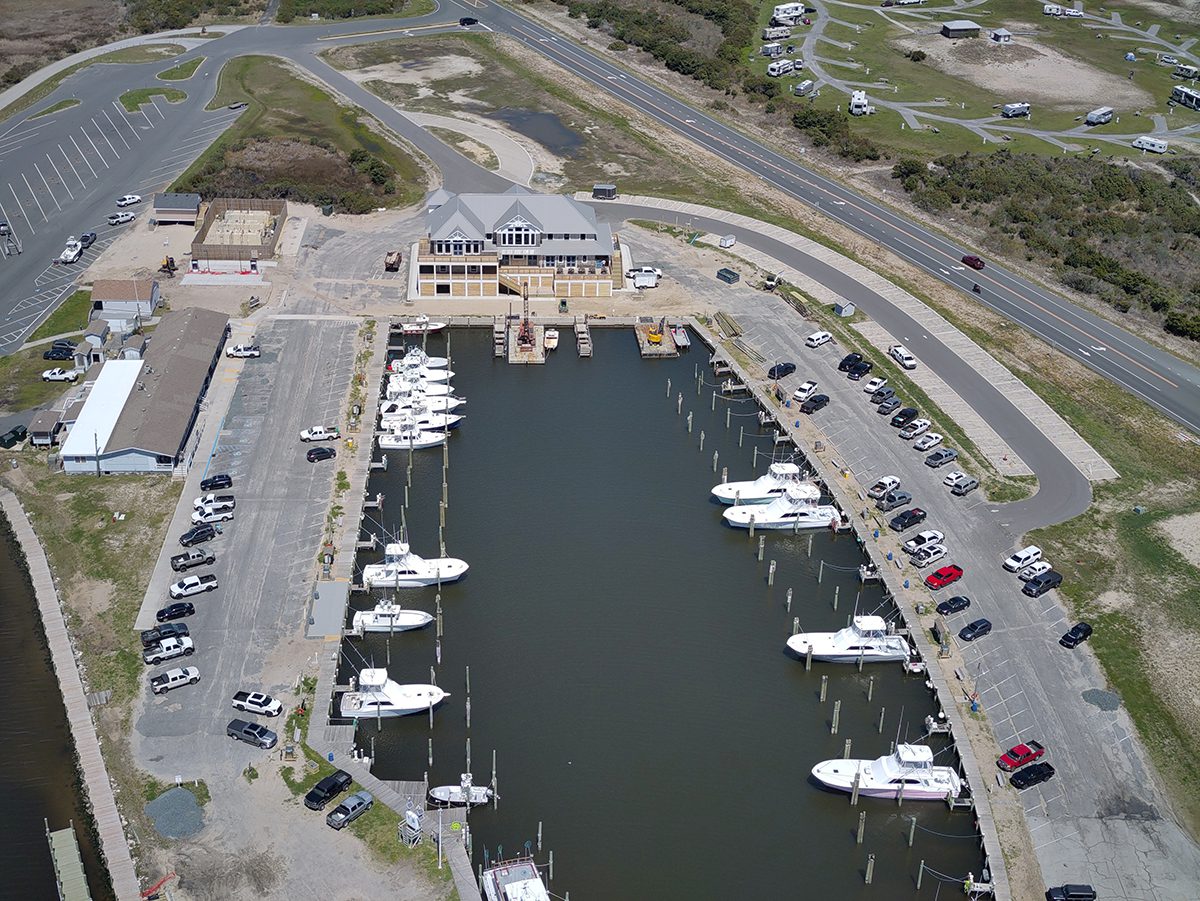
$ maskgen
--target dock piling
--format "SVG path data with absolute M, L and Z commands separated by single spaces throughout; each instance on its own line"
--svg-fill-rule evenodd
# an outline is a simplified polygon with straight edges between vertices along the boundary
M 793 594 L 793 589 L 789 588 L 786 593 L 785 602 L 785 608 L 789 613 L 790 611 Z
M 793 636 L 799 633 L 799 618 L 794 616 L 793 621 L 793 625 L 792 634 Z
M 870 853 L 868 856 L 865 877 L 865 883 L 868 885 L 872 884 L 875 859 L 874 853 Z
M 728 480 L 728 467 L 722 467 L 721 480 L 721 484 L 726 484 Z
M 542 850 L 542 821 L 538 821 L 537 836 L 537 848 L 539 852 Z
M 852 743 L 852 739 L 847 738 L 844 743 L 844 748 L 843 759 L 849 759 L 851 751 Z
M 712 395 L 710 407 L 710 410 L 715 411 L 716 392 L 713 392 Z
M 726 414 L 726 427 L 728 431 L 731 426 L 731 407 L 727 407 Z
M 691 434 L 693 430 L 693 413 L 690 411 L 687 420 L 688 433 Z
M 840 715 L 840 709 L 841 701 L 837 699 L 834 703 L 831 727 L 831 734 L 837 734 L 838 730 Z
M 755 526 L 755 516 L 752 514 L 749 519 L 749 535 L 752 540 L 754 536 Z
M 704 447 L 705 433 L 703 429 L 700 432 L 699 449 L 702 453 Z
M 822 675 L 821 680 L 819 699 L 821 703 L 825 702 L 827 694 L 828 678 L 828 674 Z
M 552 849 L 549 853 L 549 880 L 552 881 L 553 879 L 553 861 L 554 857 Z
M 666 386 L 666 397 L 670 398 L 669 397 L 671 392 L 671 385 L 672 383 L 670 378 L 668 378 Z
M 839 592 L 840 586 L 835 586 L 835 589 L 832 602 L 833 610 L 836 611 L 838 607 L 839 596 Z
M 466 770 L 471 773 L 471 741 L 470 737 L 466 737 Z
M 852 786 L 850 802 L 851 806 L 857 806 L 858 802 L 861 777 L 861 765 L 856 771 Z
M 805 667 L 806 671 L 811 671 L 812 659 L 812 645 L 810 644 L 806 650 L 805 661 Z
M 822 559 L 820 562 L 818 577 L 818 584 L 822 584 L 821 583 L 823 579 L 823 574 L 824 562 Z
M 719 451 L 714 451 L 713 458 L 713 472 L 716 472 L 718 467 Z
M 762 562 L 764 558 L 765 544 L 765 535 L 760 535 L 759 538 L 757 550 L 757 558 L 759 562 Z
M 768 578 L 768 586 L 773 586 L 775 577 L 776 567 L 776 560 L 771 560 L 769 565 Z
M 921 887 L 924 868 L 925 866 L 923 858 L 920 862 L 919 870 L 916 882 L 916 889 L 919 891 Z
M 856 843 L 859 845 L 863 844 L 865 828 L 866 812 L 864 811 L 859 813 L 859 818 Z
M 879 734 L 882 734 L 884 722 L 885 717 L 886 707 L 881 707 L 878 725 L 878 730 Z
M 807 554 L 809 558 L 811 558 L 813 545 L 814 536 L 811 532 L 809 535 L 808 542 Z
M 872 701 L 873 691 L 874 676 L 870 676 L 868 681 L 867 698 L 868 702 Z
M 428 738 L 428 764 L 431 768 L 433 764 L 433 747 L 432 738 Z
M 910 827 L 908 835 L 908 847 L 912 848 L 914 840 L 916 824 L 917 819 L 915 815 L 910 817 Z
M 759 453 L 757 445 L 753 450 L 752 468 L 756 471 L 757 467 L 757 458 Z
M 744 436 L 744 426 L 739 426 L 739 440 L 738 445 L 740 449 L 743 446 Z

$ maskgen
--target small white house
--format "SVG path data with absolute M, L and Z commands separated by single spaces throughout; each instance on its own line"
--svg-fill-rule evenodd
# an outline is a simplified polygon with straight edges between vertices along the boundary
M 1141 136 L 1132 141 L 1132 146 L 1137 149 L 1161 154 L 1166 152 L 1168 148 L 1168 142 L 1151 136 Z
M 161 302 L 160 287 L 157 280 L 149 278 L 142 279 L 98 279 L 92 286 L 92 317 L 113 320 L 134 320 L 147 318 L 153 316 Z
M 1000 44 L 1008 44 L 1012 42 L 1013 36 L 1011 32 L 1003 28 L 998 28 L 990 32 L 990 40 L 995 43 Z

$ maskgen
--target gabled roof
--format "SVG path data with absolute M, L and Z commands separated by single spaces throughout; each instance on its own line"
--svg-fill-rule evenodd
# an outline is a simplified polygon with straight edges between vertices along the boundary
M 104 363 L 90 391 L 75 423 L 63 446 L 62 455 L 94 457 L 97 446 L 104 451 L 144 365 L 142 361 L 111 360 Z
M 519 186 L 514 186 L 502 194 L 465 194 L 451 195 L 428 215 L 429 236 L 433 240 L 445 240 L 457 228 L 479 241 L 519 215 L 546 234 L 598 234 L 602 232 L 591 208 L 563 195 L 537 194 Z
M 197 210 L 202 199 L 198 193 L 160 193 L 155 195 L 153 206 L 158 209 L 180 210 L 178 209 Z
M 113 301 L 133 301 L 138 302 L 150 300 L 156 281 L 150 278 L 143 279 L 99 279 L 94 282 L 92 289 L 92 302 Z

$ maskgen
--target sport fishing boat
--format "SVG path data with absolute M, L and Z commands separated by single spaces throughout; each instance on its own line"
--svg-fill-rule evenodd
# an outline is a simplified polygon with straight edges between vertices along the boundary
M 484 868 L 481 878 L 484 901 L 551 901 L 551 896 L 540 876 L 537 865 L 532 857 L 527 856 L 503 861 L 498 861 L 489 867 Z
M 420 377 L 406 372 L 389 374 L 385 395 L 386 399 L 394 399 L 405 393 L 419 391 L 431 397 L 451 395 L 452 390 L 448 383 L 431 382 Z
M 438 807 L 460 807 L 485 805 L 492 800 L 494 793 L 490 787 L 472 785 L 472 773 L 463 773 L 460 777 L 460 784 L 432 787 L 427 794 L 431 805 Z
M 465 561 L 455 558 L 443 558 L 425 559 L 412 552 L 406 541 L 386 544 L 383 563 L 366 565 L 363 569 L 363 583 L 368 589 L 379 588 L 416 588 L 457 581 L 463 577 L 470 567 Z
M 894 752 L 874 760 L 836 759 L 824 761 L 814 766 L 811 772 L 814 778 L 826 788 L 852 793 L 857 778 L 859 794 L 868 797 L 894 799 L 902 794 L 902 800 L 944 800 L 958 796 L 962 790 L 962 781 L 953 767 L 933 766 L 933 751 L 926 745 L 898 744 Z
M 445 443 L 447 436 L 444 431 L 428 431 L 421 428 L 410 419 L 405 421 L 398 421 L 388 426 L 388 431 L 381 433 L 378 438 L 379 448 L 387 450 L 393 449 L 410 450 L 425 449 L 440 446 Z
M 421 365 L 430 369 L 443 369 L 448 367 L 449 361 L 448 357 L 431 356 L 418 346 L 413 345 L 407 348 L 404 358 L 392 361 L 393 367 L 398 363 L 408 363 L 412 365 Z
M 559 333 L 557 329 L 547 328 L 544 334 L 543 344 L 546 351 L 551 351 L 557 348 L 559 341 Z
M 418 428 L 433 431 L 442 431 L 457 427 L 464 417 L 463 415 L 443 412 L 433 412 L 423 402 L 399 411 L 387 414 L 381 414 L 380 420 L 381 428 L 389 429 L 396 425 L 408 422 L 414 423 Z
M 447 323 L 443 322 L 431 321 L 429 317 L 424 314 L 419 314 L 413 321 L 403 322 L 401 327 L 403 334 L 410 335 L 431 334 L 442 331 L 447 327 Z
M 371 610 L 356 611 L 352 619 L 352 627 L 355 632 L 362 633 L 381 632 L 385 633 L 404 631 L 422 628 L 433 622 L 433 616 L 423 611 L 403 607 L 393 602 L 381 601 Z
M 448 395 L 432 397 L 418 391 L 395 399 L 381 402 L 379 412 L 381 418 L 391 416 L 403 411 L 411 409 L 415 406 L 424 406 L 431 412 L 449 412 L 466 403 L 466 399 L 455 395 Z
M 407 357 L 399 361 L 399 369 L 395 365 L 396 360 L 388 367 L 393 373 L 398 372 L 428 383 L 448 383 L 456 375 L 453 371 L 444 368 L 440 369 L 425 366 L 415 359 L 411 360 Z
M 768 472 L 754 481 L 728 482 L 715 486 L 711 493 L 716 499 L 725 504 L 765 504 L 781 496 L 788 486 L 801 485 L 799 465 L 792 463 L 781 462 L 769 464 Z M 812 500 L 820 498 L 818 493 Z
M 815 503 L 819 498 L 819 491 L 814 485 L 803 484 L 788 486 L 783 495 L 764 505 L 737 505 L 724 511 L 723 518 L 728 525 L 737 528 L 749 528 L 752 520 L 756 529 L 778 530 L 820 528 L 828 528 L 840 522 L 842 516 L 836 507 Z
M 811 648 L 813 660 L 840 663 L 856 663 L 860 658 L 864 663 L 905 661 L 909 658 L 911 651 L 906 637 L 889 632 L 887 621 L 879 615 L 854 616 L 850 626 L 835 632 L 813 633 L 798 633 L 787 640 L 787 647 L 801 657 L 806 657 Z
M 340 701 L 341 716 L 354 718 L 375 717 L 392 717 L 423 713 L 441 703 L 449 694 L 434 684 L 401 684 L 389 679 L 386 668 L 367 668 L 359 673 L 357 690 L 343 694 Z

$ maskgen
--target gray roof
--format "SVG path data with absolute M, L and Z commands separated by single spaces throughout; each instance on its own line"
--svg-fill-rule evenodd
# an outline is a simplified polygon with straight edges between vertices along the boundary
M 954 20 L 943 23 L 943 30 L 979 30 L 980 26 L 977 24 L 968 20 Z
M 605 253 L 611 253 L 611 234 L 608 227 L 597 223 L 594 210 L 563 195 L 538 194 L 515 186 L 502 194 L 465 194 L 451 195 L 428 216 L 429 235 L 432 240 L 446 240 L 457 228 L 473 240 L 481 240 L 515 218 L 520 217 L 544 233 L 563 234 L 589 234 L 607 238 Z
M 196 407 L 210 373 L 210 368 L 223 343 L 228 316 L 215 311 L 195 307 L 164 314 L 145 353 L 141 385 L 131 393 L 105 447 L 106 453 L 132 448 L 174 458 L 180 451 L 189 433 Z
M 157 210 L 163 209 L 174 210 L 198 210 L 201 200 L 200 194 L 194 193 L 160 193 L 155 195 L 153 206 Z
M 63 416 L 62 412 L 55 410 L 45 410 L 38 413 L 29 424 L 28 429 L 30 433 L 52 433 L 60 423 Z

